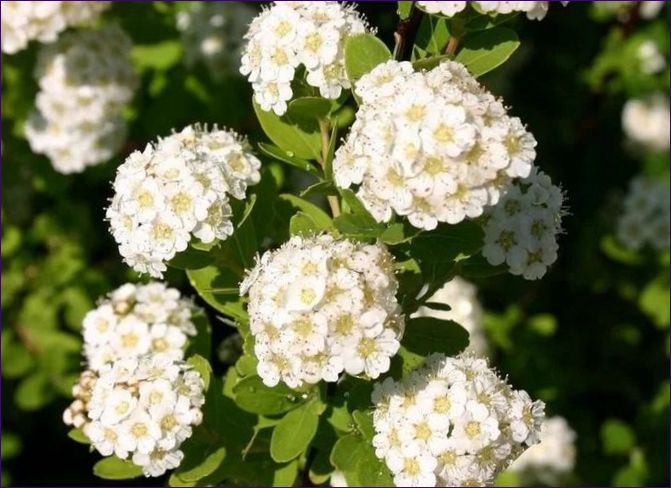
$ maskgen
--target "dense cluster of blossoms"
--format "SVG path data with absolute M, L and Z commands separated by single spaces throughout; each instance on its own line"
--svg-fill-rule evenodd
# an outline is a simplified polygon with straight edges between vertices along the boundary
M 425 365 L 413 372 L 400 383 L 388 378 L 375 386 L 372 397 L 375 408 L 373 416 L 375 432 L 373 442 L 378 458 L 383 459 L 392 473 L 396 486 L 476 486 L 491 483 L 496 474 L 504 469 L 529 446 L 537 443 L 544 414 L 544 404 L 540 401 L 532 401 L 526 391 L 513 389 L 488 366 L 487 361 L 463 353 L 454 359 L 437 353 L 427 357 Z
M 625 134 L 633 143 L 650 149 L 659 151 L 668 150 L 670 145 L 670 122 L 669 97 L 658 92 L 645 98 L 630 99 L 625 103 L 622 115 L 622 123 Z
M 428 72 L 415 72 L 410 62 L 389 61 L 376 67 L 357 82 L 355 90 L 362 101 L 350 133 L 336 154 L 333 166 L 336 184 L 344 189 L 359 184 L 357 195 L 377 221 L 388 222 L 394 213 L 405 216 L 414 227 L 433 230 L 439 222 L 455 223 L 481 215 L 486 206 L 496 204 L 511 178 L 529 176 L 535 156 L 536 141 L 518 118 L 508 116 L 504 105 L 481 86 L 462 64 L 447 60 Z
M 83 320 L 84 351 L 89 369 L 99 372 L 104 366 L 124 358 L 136 358 L 145 354 L 163 354 L 175 360 L 183 359 L 188 336 L 196 335 L 196 328 L 191 319 L 196 310 L 191 301 L 180 296 L 180 292 L 161 283 L 156 282 L 144 285 L 126 284 L 110 293 L 95 309 L 88 312 Z
M 496 206 L 488 210 L 485 220 L 484 229 L 485 235 L 482 253 L 489 263 L 496 266 L 506 263 L 511 274 L 520 275 L 529 280 L 539 279 L 545 274 L 548 267 L 556 261 L 558 248 L 557 238 L 561 230 L 561 219 L 564 213 L 563 206 L 564 197 L 561 189 L 553 184 L 548 176 L 535 169 L 529 176 L 511 185 Z
M 576 434 L 563 417 L 556 416 L 546 419 L 541 426 L 540 437 L 540 442 L 527 449 L 510 467 L 510 471 L 519 473 L 523 481 L 536 483 L 541 482 L 548 485 L 558 485 L 566 475 L 570 474 L 574 469 L 576 453 L 575 445 Z
M 89 370 L 84 372 L 79 383 L 73 390 L 76 400 L 64 414 L 65 422 L 79 427 L 90 440 L 93 447 L 104 456 L 115 455 L 122 459 L 130 459 L 134 464 L 141 466 L 146 476 L 159 476 L 167 470 L 178 466 L 184 455 L 179 448 L 183 441 L 192 436 L 192 427 L 202 422 L 201 406 L 204 402 L 204 384 L 200 374 L 182 362 L 175 361 L 165 354 L 154 354 L 136 358 L 125 358 L 105 366 L 95 373 Z
M 455 277 L 430 297 L 427 301 L 445 304 L 451 307 L 449 311 L 438 310 L 425 306 L 419 308 L 414 316 L 421 317 L 432 317 L 444 320 L 454 321 L 469 332 L 469 344 L 467 351 L 479 356 L 487 356 L 488 344 L 483 327 L 483 309 L 477 297 L 477 288 L 471 283 L 459 277 Z
M 347 37 L 367 32 L 367 24 L 352 6 L 332 1 L 317 2 L 301 1 L 275 2 L 256 17 L 251 24 L 245 38 L 248 42 L 243 51 L 240 71 L 252 83 L 255 100 L 265 112 L 271 110 L 280 116 L 287 110 L 287 103 L 293 96 L 291 83 L 301 65 L 305 70 L 305 83 L 318 89 L 322 97 L 332 99 L 338 98 L 342 90 L 350 88 L 344 65 L 344 45 Z
M 393 270 L 393 258 L 382 244 L 368 245 L 324 235 L 312 237 L 295 236 L 275 251 L 265 253 L 241 284 L 241 294 L 249 294 L 248 310 L 258 363 L 258 374 L 269 387 L 282 380 L 292 388 L 305 383 L 316 383 L 321 380 L 335 382 L 343 370 L 352 375 L 364 374 L 375 379 L 390 368 L 390 359 L 398 350 L 404 323 L 395 295 L 398 285 Z
M 640 44 L 637 50 L 636 55 L 640 63 L 641 70 L 643 73 L 652 75 L 661 72 L 666 66 L 666 60 L 656 43 L 652 40 L 648 39 Z
M 177 12 L 177 27 L 181 34 L 182 43 L 184 48 L 184 60 L 187 67 L 203 64 L 208 70 L 213 79 L 220 80 L 230 73 L 237 71 L 240 63 L 243 36 L 254 15 L 254 10 L 247 5 L 235 2 L 193 2 L 188 9 Z
M 156 144 L 148 144 L 144 151 L 134 151 L 118 169 L 114 185 L 115 194 L 107 211 L 112 233 L 119 246 L 119 250 L 125 261 L 137 271 L 161 278 L 167 262 L 178 252 L 184 251 L 193 236 L 205 243 L 227 238 L 233 231 L 229 198 L 244 199 L 247 186 L 256 184 L 260 179 L 260 161 L 252 154 L 246 141 L 231 131 L 189 126 L 181 131 L 159 140 Z
M 620 214 L 617 226 L 617 232 L 618 240 L 627 248 L 636 251 L 647 245 L 656 250 L 662 250 L 669 249 L 669 228 L 670 216 L 669 185 L 668 181 L 655 180 L 650 178 L 640 176 L 633 179 L 630 184 L 628 193 L 624 200 L 624 211 Z
M 439 14 L 450 17 L 464 10 L 468 3 L 476 4 L 479 9 L 485 13 L 506 14 L 517 12 L 521 12 L 526 13 L 527 18 L 531 20 L 542 20 L 546 15 L 548 11 L 550 2 L 546 1 L 479 1 L 475 2 L 459 1 L 417 1 L 418 7 L 427 12 L 433 14 Z M 569 2 L 560 2 L 564 5 Z
M 125 106 L 132 98 L 138 80 L 130 59 L 131 40 L 118 26 L 111 25 L 98 30 L 80 30 L 67 33 L 59 38 L 55 43 L 43 46 L 40 51 L 35 73 L 40 89 L 35 102 L 35 109 L 28 120 L 25 129 L 26 137 L 33 151 L 47 155 L 56 170 L 63 173 L 79 172 L 90 166 L 106 161 L 116 153 L 125 140 L 126 123 L 122 113 Z
M 54 42 L 60 33 L 70 26 L 77 26 L 93 20 L 99 16 L 101 12 L 110 6 L 111 2 L 95 1 L 82 1 L 78 2 L 66 1 L 12 1 L 2 0 L 1 5 L 1 46 L 4 53 L 12 54 L 24 49 L 32 39 L 42 42 Z

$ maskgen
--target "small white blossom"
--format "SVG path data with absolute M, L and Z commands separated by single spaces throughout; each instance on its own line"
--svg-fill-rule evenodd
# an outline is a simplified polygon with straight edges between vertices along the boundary
M 399 382 L 389 378 L 375 385 L 372 397 L 375 408 L 373 415 L 375 434 L 372 442 L 378 457 L 383 460 L 392 473 L 396 486 L 483 486 L 492 482 L 497 473 L 503 470 L 530 445 L 536 443 L 543 416 L 544 403 L 538 401 L 532 402 L 526 392 L 513 389 L 488 366 L 486 360 L 463 354 L 453 358 L 433 353 L 424 365 Z
M 39 52 L 35 75 L 40 87 L 35 103 L 35 107 L 25 126 L 25 135 L 33 151 L 48 156 L 55 170 L 64 173 L 82 172 L 87 166 L 95 165 L 108 160 L 119 150 L 125 139 L 126 123 L 122 113 L 125 106 L 132 98 L 138 80 L 130 59 L 131 40 L 117 25 L 110 25 L 98 30 L 83 30 L 66 33 L 54 43 L 43 46 Z
M 340 97 L 342 89 L 349 89 L 350 85 L 344 69 L 344 45 L 347 37 L 364 33 L 368 30 L 366 23 L 352 6 L 332 1 L 315 2 L 303 1 L 276 2 L 262 12 L 253 20 L 245 37 L 247 43 L 243 50 L 240 71 L 252 84 L 255 100 L 265 112 L 271 110 L 280 115 L 284 114 L 293 95 L 291 84 L 300 65 L 305 68 L 305 83 L 318 89 L 322 97 L 333 99 Z
M 483 309 L 477 297 L 477 289 L 473 284 L 459 277 L 455 277 L 432 295 L 427 301 L 448 305 L 451 310 L 445 311 L 433 309 L 428 306 L 421 306 L 413 316 L 420 317 L 433 317 L 443 320 L 453 321 L 464 327 L 469 334 L 469 345 L 467 350 L 479 356 L 487 356 L 488 344 L 483 325 Z
M 200 374 L 190 368 L 184 363 L 175 361 L 165 354 L 150 354 L 140 358 L 122 359 L 112 364 L 107 364 L 95 372 L 89 370 L 85 371 L 79 385 L 73 390 L 76 400 L 64 415 L 65 422 L 79 427 L 90 440 L 93 448 L 105 456 L 115 455 L 123 459 L 130 459 L 134 464 L 141 466 L 146 476 L 161 476 L 166 470 L 178 467 L 184 455 L 179 449 L 181 443 L 192 435 L 192 428 L 202 421 L 201 407 L 204 401 L 204 384 Z M 80 406 L 76 424 L 72 416 L 73 409 Z
M 576 434 L 562 416 L 547 418 L 542 424 L 540 434 L 540 442 L 530 447 L 510 466 L 509 470 L 518 473 L 524 481 L 533 484 L 543 483 L 549 485 L 557 485 L 561 483 L 565 476 L 572 472 L 575 464 L 576 450 L 575 446 Z
M 139 272 L 161 277 L 166 268 L 165 263 L 187 247 L 194 236 L 207 244 L 218 239 L 224 240 L 233 233 L 232 213 L 228 198 L 244 199 L 247 187 L 260 181 L 260 162 L 251 152 L 246 141 L 231 131 L 214 129 L 209 131 L 198 126 L 189 126 L 182 130 L 147 146 L 143 151 L 133 152 L 118 169 L 114 185 L 115 193 L 107 210 L 111 233 L 119 245 L 119 250 L 125 262 Z
M 89 370 L 98 371 L 122 358 L 136 358 L 146 354 L 163 354 L 175 360 L 183 359 L 188 336 L 195 336 L 196 330 L 191 318 L 197 310 L 190 300 L 180 297 L 180 292 L 161 283 L 151 283 L 146 285 L 127 284 L 109 294 L 97 307 L 86 314 L 83 321 L 84 352 Z
M 467 1 L 417 1 L 416 3 L 419 8 L 430 14 L 440 14 L 449 17 L 451 17 L 465 9 L 468 3 Z
M 542 20 L 546 16 L 551 2 L 547 1 L 480 1 L 476 3 L 486 13 L 508 14 L 515 12 L 524 12 L 529 20 Z M 562 1 L 561 4 L 565 6 L 569 1 Z
M 390 359 L 398 350 L 404 322 L 395 295 L 398 285 L 394 275 L 392 257 L 382 245 L 365 245 L 327 235 L 312 237 L 294 236 L 277 250 L 263 254 L 241 285 L 240 292 L 249 295 L 250 326 L 259 363 L 258 372 L 266 385 L 273 386 L 281 380 L 291 387 L 321 381 L 336 381 L 343 370 L 352 375 L 364 374 L 374 379 L 389 369 Z
M 456 224 L 465 219 L 479 217 L 486 207 L 495 203 L 511 178 L 528 176 L 535 156 L 536 141 L 517 118 L 507 116 L 503 104 L 482 88 L 460 63 L 445 61 L 429 72 L 414 72 L 411 63 L 390 61 L 376 67 L 357 82 L 356 91 L 362 101 L 350 133 L 336 153 L 334 171 L 336 184 L 343 188 L 357 186 L 357 195 L 376 220 L 387 223 L 394 214 L 405 216 L 413 227 L 432 230 L 441 222 Z
M 647 74 L 656 74 L 663 70 L 666 66 L 666 60 L 656 43 L 651 40 L 646 40 L 639 45 L 636 54 L 643 72 Z
M 669 150 L 670 138 L 670 124 L 669 97 L 660 93 L 656 93 L 645 98 L 630 99 L 625 104 L 622 115 L 622 123 L 625 134 L 632 142 L 655 151 Z
M 669 225 L 670 217 L 669 186 L 668 181 L 655 180 L 647 177 L 640 176 L 635 178 L 630 182 L 629 191 L 624 200 L 623 211 L 619 216 L 617 226 L 617 236 L 620 243 L 629 249 L 637 251 L 647 245 L 656 250 L 664 250 L 669 249 Z
M 77 26 L 93 21 L 106 9 L 110 7 L 111 2 L 95 1 L 82 1 L 78 2 L 64 1 L 16 1 L 2 0 L 1 5 L 2 52 L 9 54 L 13 54 L 27 47 L 29 41 L 36 40 L 43 43 L 47 43 L 55 41 L 60 33 L 70 26 Z
M 236 2 L 191 2 L 187 10 L 181 10 L 177 15 L 177 27 L 181 34 L 182 43 L 184 47 L 184 62 L 188 68 L 202 63 L 208 70 L 213 79 L 220 80 L 239 68 L 242 48 L 242 39 L 250 22 L 254 16 L 254 10 L 247 5 Z
M 548 267 L 556 261 L 558 248 L 557 237 L 561 230 L 561 219 L 564 213 L 563 204 L 564 197 L 561 189 L 553 184 L 547 175 L 534 169 L 529 176 L 512 184 L 496 206 L 487 211 L 484 228 L 485 235 L 482 253 L 489 263 L 496 266 L 506 263 L 511 274 L 521 275 L 528 280 L 540 279 L 546 272 Z

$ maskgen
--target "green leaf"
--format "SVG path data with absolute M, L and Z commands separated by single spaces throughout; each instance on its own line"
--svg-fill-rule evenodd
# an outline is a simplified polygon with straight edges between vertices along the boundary
M 93 467 L 93 473 L 100 478 L 110 480 L 123 480 L 136 478 L 142 476 L 142 468 L 134 464 L 128 460 L 123 460 L 115 456 L 110 456 L 98 461 Z
M 450 59 L 450 56 L 446 55 L 440 55 L 438 56 L 434 56 L 421 59 L 413 62 L 413 66 L 416 71 L 426 71 L 430 70 L 434 68 L 444 61 Z
M 22 380 L 19 385 L 15 393 L 15 401 L 18 407 L 25 410 L 36 410 L 47 404 L 53 397 L 55 393 L 47 371 L 38 371 Z
M 336 189 L 332 181 L 321 181 L 308 187 L 300 193 L 300 198 L 305 198 L 309 196 L 320 195 L 333 195 L 337 194 Z
M 345 67 L 348 78 L 354 84 L 359 78 L 373 69 L 374 67 L 391 59 L 392 57 L 391 53 L 385 44 L 378 38 L 371 34 L 362 34 L 349 37 L 346 41 L 344 53 L 345 59 Z
M 465 278 L 485 278 L 507 273 L 508 269 L 505 264 L 494 266 L 488 263 L 488 261 L 481 254 L 477 254 L 459 262 L 459 275 Z
M 273 486 L 293 486 L 296 480 L 298 473 L 298 460 L 294 460 L 286 464 L 282 465 L 276 469 L 273 475 Z
M 179 479 L 186 482 L 197 482 L 215 471 L 223 462 L 226 456 L 226 449 L 224 446 L 214 447 L 209 447 L 201 443 L 186 443 L 181 447 L 185 455 L 184 459 L 175 472 Z
M 371 441 L 375 434 L 374 425 L 373 427 L 372 411 L 367 411 L 356 410 L 351 414 L 356 424 L 359 431 L 365 440 Z
M 430 317 L 419 317 L 407 321 L 404 335 L 401 342 L 401 348 L 397 357 L 394 361 L 397 365 L 400 361 L 403 376 L 421 364 L 427 356 L 433 353 L 442 353 L 448 356 L 453 356 L 464 350 L 469 344 L 469 334 L 464 328 L 452 321 L 441 320 Z M 394 371 L 398 374 L 398 368 Z
M 258 143 L 258 146 L 261 151 L 271 157 L 285 163 L 304 171 L 308 172 L 317 176 L 320 174 L 320 171 L 308 160 L 292 156 L 286 151 L 275 145 L 267 143 Z
M 311 217 L 307 214 L 305 212 L 299 211 L 291 218 L 290 223 L 290 231 L 291 235 L 313 235 L 319 233 L 321 229 L 317 225 Z
M 667 275 L 662 275 L 645 286 L 640 295 L 638 301 L 640 309 L 649 316 L 657 327 L 664 328 L 669 326 L 670 318 L 670 306 L 669 279 Z
M 180 62 L 182 55 L 182 49 L 181 42 L 174 40 L 170 40 L 154 44 L 142 45 L 134 45 L 131 51 L 131 59 L 139 71 L 150 69 L 164 71 Z
M 175 268 L 184 270 L 193 269 L 200 269 L 209 265 L 214 261 L 214 257 L 209 253 L 189 246 L 187 249 L 175 255 L 175 257 L 170 260 L 169 265 Z
M 312 219 L 319 230 L 327 230 L 333 227 L 333 221 L 326 212 L 314 204 L 297 196 L 289 194 L 281 194 L 280 198 L 290 203 L 295 208 L 302 211 Z
M 397 1 L 397 13 L 402 21 L 409 18 L 413 7 L 413 1 Z
M 471 74 L 477 77 L 491 71 L 506 61 L 520 45 L 517 34 L 511 29 L 504 27 L 494 27 L 494 28 L 468 35 L 463 40 L 459 51 L 455 59 L 466 66 Z
M 83 444 L 90 445 L 91 443 L 90 439 L 85 435 L 81 429 L 73 428 L 67 433 L 68 437 L 81 444 Z
M 471 254 L 477 252 L 482 245 L 484 235 L 481 227 L 473 221 L 464 221 L 456 225 L 442 224 L 432 231 L 419 234 L 413 239 L 411 251 L 412 255 L 424 262 L 437 263 L 449 263 L 461 254 Z
M 634 446 L 636 441 L 634 432 L 631 427 L 622 421 L 617 419 L 608 419 L 601 426 L 601 437 L 604 454 L 627 454 Z
M 255 375 L 243 379 L 233 387 L 236 402 L 240 408 L 248 412 L 265 415 L 275 415 L 284 413 L 296 408 L 301 404 L 301 400 L 300 395 L 283 384 L 279 384 L 273 387 L 269 387 L 262 383 L 261 378 Z
M 287 114 L 293 119 L 321 119 L 327 116 L 331 110 L 332 106 L 330 101 L 324 98 L 307 96 L 294 99 L 288 105 Z
M 287 462 L 296 458 L 306 451 L 317 431 L 319 420 L 319 416 L 318 412 L 315 408 L 314 402 L 304 404 L 298 408 L 287 413 L 276 426 L 272 434 L 270 446 L 270 452 L 272 459 L 278 462 Z
M 186 363 L 191 366 L 199 373 L 202 378 L 204 383 L 204 388 L 206 392 L 208 390 L 212 373 L 212 369 L 210 363 L 206 359 L 199 355 L 195 354 L 187 359 Z
M 197 354 L 208 360 L 211 353 L 211 327 L 208 318 L 204 312 L 195 312 L 191 319 L 195 326 L 196 330 L 196 335 L 189 338 L 189 344 L 186 351 L 186 357 Z
M 373 446 L 367 441 L 360 450 L 356 466 L 357 478 L 361 486 L 395 486 L 393 482 L 392 476 L 389 470 L 381 459 L 376 456 Z
M 362 437 L 356 434 L 349 434 L 342 437 L 334 444 L 330 457 L 331 464 L 336 468 L 346 474 L 347 481 L 350 486 L 357 486 L 357 484 L 347 476 L 349 472 L 353 471 L 356 466 L 356 462 L 360 455 L 360 451 L 363 445 L 363 441 Z
M 240 269 L 239 274 L 229 269 L 215 265 L 211 265 L 204 268 L 187 270 L 187 276 L 192 286 L 206 302 L 217 310 L 239 321 L 246 321 L 248 317 L 238 292 L 238 284 L 241 280 L 242 269 Z
M 334 223 L 337 229 L 347 236 L 359 239 L 369 239 L 379 237 L 386 229 L 384 225 L 377 222 L 351 190 L 345 189 L 340 190 L 344 204 L 344 209 L 348 209 L 350 213 L 344 213 L 334 219 Z
M 271 111 L 267 112 L 261 109 L 257 103 L 253 102 L 254 110 L 261 126 L 268 137 L 280 148 L 287 152 L 290 157 L 295 157 L 303 159 L 319 159 L 321 154 L 321 137 L 317 124 L 300 124 L 287 115 L 280 117 Z

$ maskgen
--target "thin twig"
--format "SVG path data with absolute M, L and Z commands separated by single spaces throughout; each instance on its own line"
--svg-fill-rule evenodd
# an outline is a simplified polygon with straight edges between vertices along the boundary
M 327 174 L 327 163 L 329 156 L 329 149 L 331 142 L 331 135 L 330 124 L 325 120 L 320 120 L 319 127 L 320 125 L 321 141 L 321 164 L 326 177 L 330 179 L 330 175 Z M 340 204 L 337 196 L 328 194 L 327 199 L 333 218 L 340 216 Z
M 422 16 L 422 11 L 414 7 L 414 5 L 408 18 L 400 20 L 395 33 L 394 34 L 395 43 L 394 52 L 394 59 L 399 60 L 409 60 L 412 53 L 413 42 L 407 42 L 411 39 L 414 39 L 415 34 L 419 26 Z

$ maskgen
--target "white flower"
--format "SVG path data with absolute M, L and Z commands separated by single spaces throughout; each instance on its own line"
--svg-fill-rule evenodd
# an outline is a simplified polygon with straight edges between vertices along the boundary
M 375 405 L 373 421 L 376 434 L 372 441 L 378 457 L 383 460 L 392 473 L 396 486 L 482 486 L 492 483 L 494 477 L 522 453 L 527 446 L 536 442 L 543 413 L 543 402 L 532 402 L 523 390 L 514 390 L 488 366 L 485 360 L 462 354 L 455 358 L 433 353 L 424 365 L 399 382 L 389 378 L 375 385 L 371 400 Z
M 489 13 L 508 14 L 514 12 L 525 12 L 528 19 L 533 20 L 542 20 L 546 15 L 551 2 L 547 1 L 478 1 L 477 3 L 484 12 Z M 563 1 L 561 2 L 564 6 L 569 2 Z
M 82 30 L 66 33 L 55 42 L 42 47 L 39 52 L 35 75 L 40 87 L 35 103 L 35 107 L 26 124 L 25 133 L 33 151 L 47 155 L 56 170 L 62 173 L 80 172 L 88 166 L 95 165 L 107 160 L 119 150 L 125 138 L 126 124 L 123 114 L 124 107 L 131 101 L 137 82 L 137 77 L 130 59 L 131 42 L 127 35 L 116 25 L 109 25 L 97 30 Z M 17 3 L 70 4 L 72 9 L 83 8 L 96 2 L 2 2 L 4 30 L 4 5 Z
M 487 210 L 484 228 L 485 235 L 482 253 L 489 263 L 496 266 L 505 263 L 512 274 L 521 275 L 526 279 L 533 280 L 541 278 L 549 267 L 557 258 L 557 237 L 561 230 L 561 219 L 564 213 L 563 206 L 563 194 L 559 187 L 554 186 L 547 175 L 534 169 L 529 176 L 514 183 L 500 199 L 496 206 Z
M 624 200 L 623 211 L 619 215 L 617 226 L 617 236 L 620 243 L 629 249 L 636 251 L 647 245 L 656 250 L 664 250 L 669 248 L 669 222 L 670 218 L 669 189 L 668 181 L 661 181 L 642 176 L 638 176 L 630 182 L 629 191 Z
M 418 1 L 417 6 L 428 13 L 433 14 L 440 14 L 449 17 L 451 17 L 465 9 L 468 3 L 465 1 Z
M 254 10 L 245 4 L 230 2 L 218 2 L 206 3 L 195 2 L 190 4 L 188 9 L 182 10 L 177 13 L 177 28 L 181 33 L 181 38 L 184 49 L 184 62 L 188 68 L 202 63 L 208 70 L 213 79 L 221 80 L 239 68 L 242 48 L 242 39 L 248 25 L 254 17 Z
M 2 52 L 9 54 L 13 54 L 25 48 L 30 40 L 36 40 L 46 43 L 55 41 L 60 33 L 68 27 L 80 25 L 94 20 L 106 9 L 110 7 L 111 2 L 95 1 L 84 1 L 75 3 L 67 1 L 11 1 L 3 0 L 1 5 L 2 31 Z
M 242 52 L 240 72 L 248 78 L 254 90 L 254 99 L 264 111 L 273 111 L 278 115 L 284 114 L 293 95 L 291 84 L 300 65 L 305 68 L 304 82 L 318 89 L 322 97 L 333 99 L 340 97 L 342 89 L 349 89 L 350 85 L 344 69 L 344 45 L 347 37 L 366 32 L 368 26 L 352 6 L 332 1 L 322 2 L 294 1 L 289 2 L 276 2 L 262 12 L 253 20 L 245 37 L 247 43 Z
M 233 132 L 219 129 L 208 130 L 197 125 L 191 126 L 149 145 L 142 151 L 133 152 L 118 169 L 114 184 L 115 194 L 107 210 L 111 233 L 119 245 L 119 250 L 125 262 L 139 272 L 161 277 L 167 261 L 186 249 L 193 236 L 207 243 L 219 239 L 225 239 L 233 233 L 232 213 L 228 198 L 244 199 L 247 187 L 260 181 L 260 162 L 251 152 L 246 141 Z
M 453 321 L 464 327 L 469 334 L 469 345 L 467 349 L 479 356 L 487 356 L 488 342 L 483 327 L 483 311 L 477 297 L 477 289 L 473 284 L 459 277 L 455 277 L 432 295 L 427 301 L 448 305 L 451 310 L 445 311 L 433 309 L 428 306 L 421 306 L 413 316 L 418 317 L 433 317 L 443 320 Z
M 250 328 L 254 339 L 254 348 L 259 361 L 258 372 L 266 385 L 273 386 L 282 380 L 291 387 L 321 381 L 336 381 L 343 370 L 350 374 L 363 374 L 374 379 L 389 369 L 390 359 L 398 350 L 404 322 L 395 295 L 398 285 L 393 273 L 392 257 L 382 245 L 365 245 L 327 235 L 313 237 L 295 236 L 277 250 L 265 253 L 240 285 L 241 293 L 249 295 Z
M 556 416 L 547 419 L 543 422 L 540 433 L 540 442 L 527 449 L 509 468 L 513 472 L 519 473 L 524 480 L 534 484 L 540 483 L 551 485 L 561 484 L 563 477 L 572 472 L 575 464 L 576 450 L 575 446 L 576 434 L 563 417 Z
M 473 78 L 461 64 L 447 60 L 429 72 L 414 72 L 411 63 L 390 61 L 376 67 L 357 82 L 355 90 L 362 100 L 349 136 L 338 150 L 334 162 L 335 183 L 342 188 L 358 186 L 357 195 L 377 221 L 388 222 L 394 213 L 403 216 L 415 227 L 432 230 L 441 222 L 455 224 L 465 219 L 479 217 L 486 207 L 495 204 L 511 178 L 529 176 L 535 156 L 535 139 L 526 130 L 518 118 L 508 116 L 504 107 Z
M 175 360 L 183 359 L 188 336 L 195 335 L 196 330 L 191 318 L 197 310 L 190 301 L 181 297 L 179 291 L 157 282 L 144 285 L 127 284 L 112 292 L 100 302 L 97 308 L 88 312 L 83 320 L 84 352 L 90 370 L 97 371 L 121 358 L 136 358 L 148 353 L 164 354 Z
M 78 387 L 73 392 L 77 400 L 65 411 L 72 413 L 74 406 L 82 406 L 80 414 L 85 420 L 78 425 L 91 442 L 93 448 L 105 456 L 115 455 L 123 459 L 129 459 L 135 464 L 142 467 L 145 476 L 161 476 L 166 470 L 178 467 L 184 455 L 179 449 L 181 443 L 192 435 L 192 428 L 203 420 L 200 408 L 204 402 L 203 381 L 199 374 L 182 362 L 175 362 L 169 357 L 159 354 L 150 354 L 137 359 L 124 359 L 105 366 L 96 372 L 88 370 L 83 374 Z
M 651 40 L 646 40 L 639 45 L 637 52 L 637 56 L 640 62 L 642 71 L 647 74 L 655 74 L 663 70 L 666 66 L 666 61 L 655 42 Z
M 670 126 L 669 97 L 658 92 L 645 98 L 630 99 L 625 104 L 622 115 L 622 123 L 625 134 L 632 142 L 655 151 L 669 150 L 670 138 Z

